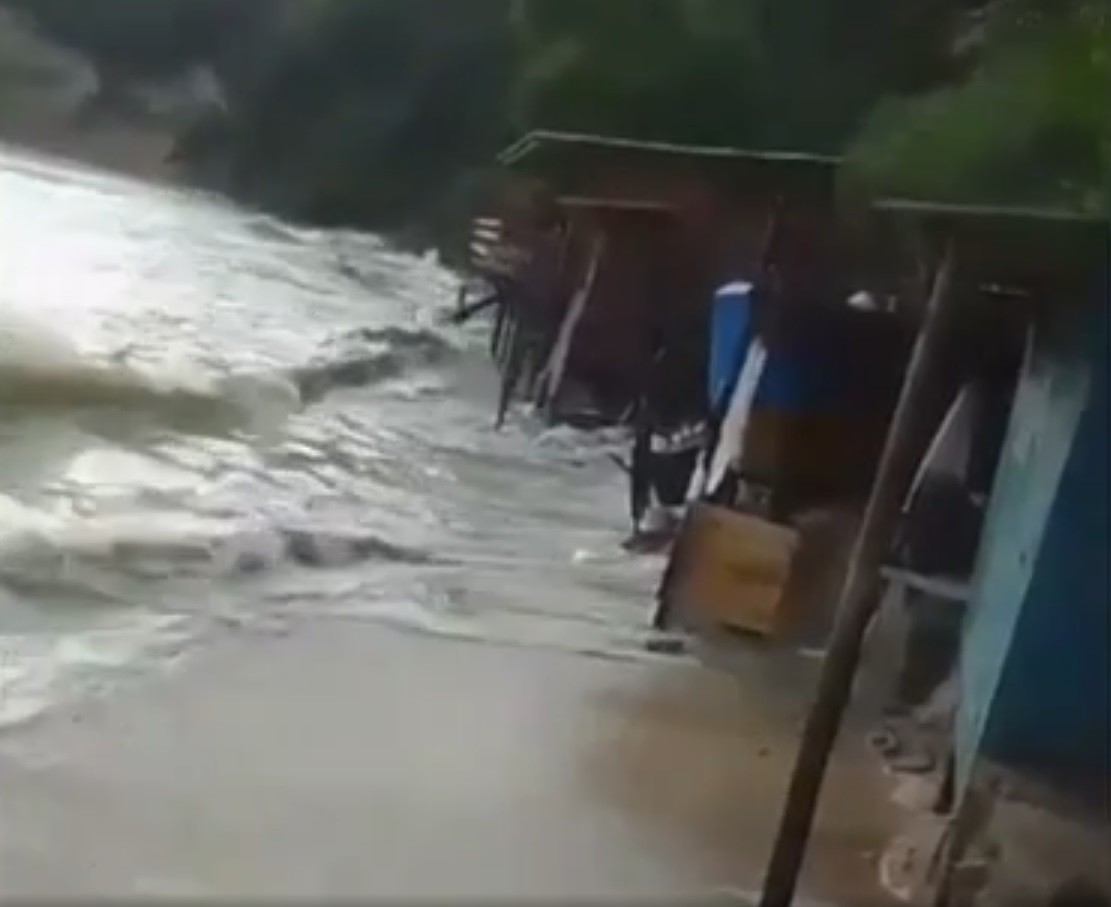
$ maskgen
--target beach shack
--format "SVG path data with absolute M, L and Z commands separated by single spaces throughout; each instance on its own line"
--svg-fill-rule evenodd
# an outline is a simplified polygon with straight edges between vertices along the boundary
M 786 227 L 779 232 L 819 232 L 829 237 L 836 160 L 817 156 L 637 141 L 611 137 L 540 131 L 527 134 L 498 156 L 509 187 L 531 186 L 560 208 L 565 234 L 560 278 L 554 289 L 553 319 L 543 343 L 541 384 L 524 387 L 538 394 L 550 417 L 557 420 L 589 405 L 615 421 L 630 410 L 655 371 L 666 371 L 672 397 L 667 406 L 678 411 L 704 408 L 711 299 L 730 273 L 755 277 L 767 264 L 769 242 L 778 222 Z
M 932 262 L 928 305 L 881 465 L 840 596 L 838 619 L 799 754 L 765 888 L 762 907 L 786 907 L 791 904 L 825 769 L 858 666 L 865 632 L 875 616 L 895 533 L 906 515 L 905 502 L 937 435 L 938 390 L 952 370 L 946 356 L 963 327 L 986 311 L 1001 331 L 1009 324 L 1022 330 L 1022 347 L 970 572 L 966 577 L 919 576 L 936 598 L 955 597 L 966 605 L 958 632 L 950 751 L 934 811 L 936 837 L 911 847 L 923 872 L 903 894 L 933 905 L 1108 903 L 1111 747 L 1111 500 L 1108 428 L 1111 421 L 1107 222 L 1054 212 L 960 207 L 891 201 L 876 206 L 881 222 L 912 239 L 908 246 Z
M 534 364 L 504 369 L 503 402 L 515 391 L 530 395 L 550 419 L 587 424 L 630 421 L 638 430 L 630 465 L 633 538 L 644 537 L 642 515 L 663 511 L 676 521 L 689 496 L 699 458 L 708 460 L 740 371 L 744 349 L 759 320 L 759 295 L 774 296 L 790 314 L 781 318 L 764 385 L 759 389 L 741 467 L 747 484 L 765 489 L 773 506 L 799 507 L 819 497 L 865 496 L 906 359 L 897 317 L 889 312 L 860 312 L 845 304 L 855 290 L 875 279 L 851 248 L 834 202 L 838 159 L 805 154 L 692 146 L 537 131 L 522 138 L 499 156 L 508 186 L 518 197 L 526 186 L 558 208 L 563 229 L 559 279 L 554 281 L 545 327 L 531 336 L 540 352 L 506 359 Z
M 1107 222 L 1045 212 L 951 210 L 902 205 L 888 210 L 915 222 L 918 229 L 955 244 L 965 269 L 981 279 L 1024 289 L 1026 306 L 1013 315 L 1025 319 L 1028 336 L 1010 420 L 981 538 L 960 649 L 957 710 L 953 734 L 953 836 L 939 886 L 954 899 L 962 893 L 961 867 L 980 866 L 984 852 L 994 853 L 986 877 L 975 881 L 999 895 L 1039 887 L 1047 902 L 1056 889 L 1080 875 L 1111 898 L 1108 851 L 1111 810 L 1111 460 L 1108 439 L 1111 416 Z M 1040 830 L 1022 827 L 1022 808 L 1040 815 Z M 1065 841 L 1071 860 L 1058 853 Z

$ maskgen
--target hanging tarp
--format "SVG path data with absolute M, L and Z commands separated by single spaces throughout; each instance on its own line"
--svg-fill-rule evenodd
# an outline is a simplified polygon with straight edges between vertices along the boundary
M 740 462 L 742 455 L 742 446 L 751 412 L 764 376 L 768 358 L 766 349 L 762 341 L 757 338 L 749 346 L 743 365 L 737 378 L 710 465 L 704 490 L 708 494 L 713 495 L 725 479 L 727 470 Z
M 555 407 L 566 370 L 567 363 L 574 337 L 592 293 L 605 248 L 605 235 L 598 235 L 594 241 L 588 266 L 582 283 L 574 294 L 560 327 L 559 333 L 548 360 L 541 374 L 542 397 L 545 401 L 549 412 Z

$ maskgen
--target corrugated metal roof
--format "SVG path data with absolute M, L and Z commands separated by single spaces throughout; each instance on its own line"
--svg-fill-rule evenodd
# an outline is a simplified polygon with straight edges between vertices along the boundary
M 503 165 L 512 167 L 525 162 L 538 151 L 546 146 L 559 148 L 653 156 L 680 157 L 694 160 L 763 163 L 831 168 L 837 167 L 841 162 L 840 158 L 796 151 L 777 151 L 742 149 L 722 146 L 690 145 L 666 142 L 638 140 L 620 137 L 542 130 L 536 130 L 526 134 L 499 154 L 498 161 Z

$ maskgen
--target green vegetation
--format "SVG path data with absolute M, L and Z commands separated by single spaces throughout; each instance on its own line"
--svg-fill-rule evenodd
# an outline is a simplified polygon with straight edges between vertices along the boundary
M 873 187 L 925 198 L 1065 207 L 1096 213 L 1107 213 L 1111 185 L 1111 6 L 1105 2 L 1053 3 L 1014 0 L 993 9 L 985 24 L 976 62 L 964 79 L 919 97 L 889 99 L 880 105 L 852 145 L 851 157 L 860 178 Z
M 136 77 L 157 77 L 194 64 L 210 65 L 224 87 L 228 104 L 201 117 L 180 135 L 177 158 L 188 177 L 298 218 L 396 229 L 418 224 L 439 231 L 466 209 L 497 149 L 527 128 L 553 128 L 672 140 L 849 153 L 854 179 L 877 190 L 972 201 L 1063 203 L 1092 210 L 1106 207 L 1111 140 L 1108 6 L 1105 0 L 1001 0 L 971 12 L 967 0 L 297 0 L 0 0 L 30 14 L 43 33 L 86 54 L 98 69 L 103 92 Z

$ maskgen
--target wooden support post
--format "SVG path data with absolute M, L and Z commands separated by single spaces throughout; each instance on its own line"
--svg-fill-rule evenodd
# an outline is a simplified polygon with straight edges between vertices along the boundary
M 885 556 L 918 460 L 928 440 L 923 437 L 929 428 L 925 403 L 938 368 L 939 348 L 945 332 L 954 264 L 952 248 L 946 252 L 936 276 L 869 501 L 841 591 L 836 622 L 823 667 L 816 698 L 809 713 L 763 888 L 760 907 L 790 907 L 794 898 L 827 766 L 849 700 L 867 629 L 878 605 L 878 572 Z
M 496 307 L 495 316 L 490 335 L 490 355 L 496 363 L 500 362 L 500 356 L 508 304 L 504 295 L 500 295 L 499 301 Z
M 511 320 L 507 327 L 506 344 L 502 362 L 502 376 L 495 426 L 499 430 L 503 427 L 511 403 L 518 386 L 525 355 L 525 338 L 520 316 L 510 312 Z

